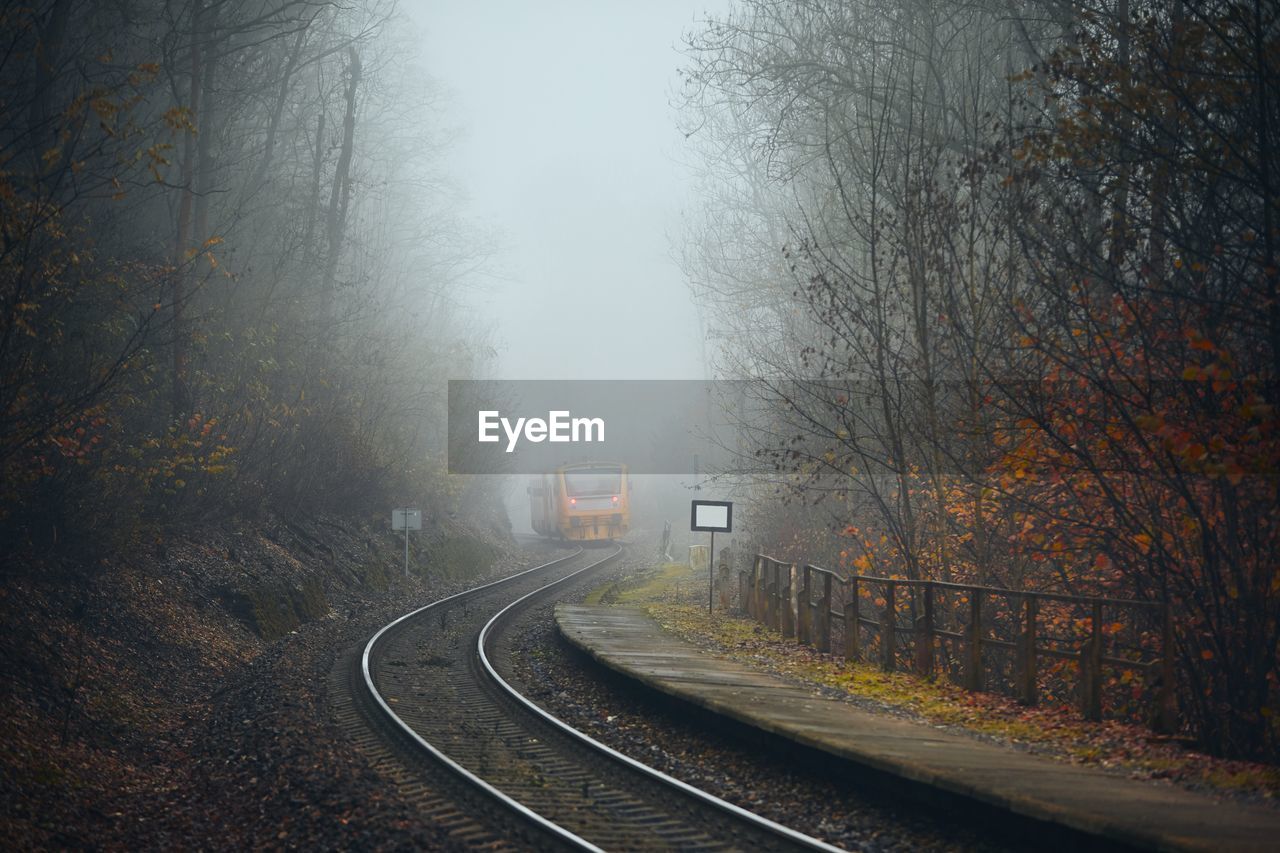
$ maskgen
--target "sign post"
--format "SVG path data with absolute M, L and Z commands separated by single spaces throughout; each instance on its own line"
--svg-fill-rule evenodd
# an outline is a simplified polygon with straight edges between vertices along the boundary
M 405 536 L 405 578 L 409 577 L 409 530 L 421 530 L 421 514 L 419 509 L 408 507 L 392 509 L 392 530 L 404 530 Z
M 715 532 L 732 532 L 732 502 L 692 500 L 691 505 L 691 531 L 711 532 L 710 550 L 708 563 L 709 579 L 709 587 L 708 610 L 710 616 L 713 612 L 715 567 L 716 559 L 714 544 Z

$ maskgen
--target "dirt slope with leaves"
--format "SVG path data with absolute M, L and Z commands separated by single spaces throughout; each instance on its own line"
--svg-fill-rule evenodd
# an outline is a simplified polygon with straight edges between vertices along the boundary
M 383 518 L 360 523 L 330 518 L 299 524 L 273 519 L 257 525 L 222 526 L 140 547 L 118 558 L 87 564 L 82 561 L 6 562 L 0 593 L 0 662 L 7 688 L 0 700 L 0 844 L 8 849 L 226 847 L 439 846 L 445 841 L 384 787 L 330 720 L 324 692 L 335 654 L 367 636 L 385 616 L 464 585 L 468 566 L 499 564 L 516 549 L 501 523 L 479 530 L 440 520 L 417 540 L 412 558 L 430 571 L 404 580 L 402 541 L 386 530 Z

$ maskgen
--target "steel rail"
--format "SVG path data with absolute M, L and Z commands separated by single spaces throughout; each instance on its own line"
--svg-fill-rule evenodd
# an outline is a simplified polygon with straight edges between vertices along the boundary
M 420 735 L 393 711 L 374 684 L 371 669 L 371 658 L 377 642 L 395 627 L 426 612 L 456 600 L 574 559 L 584 552 L 579 547 L 575 552 L 515 574 L 441 599 L 405 614 L 384 626 L 369 639 L 362 653 L 361 666 L 365 685 L 376 704 L 394 726 L 435 759 L 457 775 L 541 830 L 574 847 L 596 853 L 605 853 L 602 849 L 530 809 L 460 765 Z
M 503 617 L 517 608 L 528 599 L 541 594 L 620 554 L 622 550 L 620 546 L 614 553 L 593 564 L 530 592 L 510 603 L 489 620 L 481 630 L 477 642 L 477 649 L 481 663 L 491 678 L 510 696 L 543 721 L 594 750 L 658 782 L 756 827 L 783 838 L 792 843 L 815 850 L 843 853 L 842 849 L 768 819 L 727 801 L 632 758 L 598 741 L 545 710 L 510 685 L 497 671 L 489 659 L 485 649 L 486 641 L 491 630 Z

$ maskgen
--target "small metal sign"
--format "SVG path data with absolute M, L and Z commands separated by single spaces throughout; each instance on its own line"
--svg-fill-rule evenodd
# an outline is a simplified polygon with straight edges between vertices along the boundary
M 409 530 L 421 530 L 421 511 L 416 508 L 393 508 L 392 517 L 392 531 L 398 531 L 403 530 L 405 538 L 405 577 L 409 578 Z
M 691 505 L 691 531 L 711 532 L 711 539 L 708 551 L 708 580 L 709 584 L 708 603 L 708 612 L 710 616 L 713 612 L 714 588 L 714 568 L 716 560 L 714 537 L 717 532 L 732 532 L 732 502 L 692 500 Z
M 732 502 L 692 500 L 691 505 L 691 530 L 707 532 L 732 532 Z
M 421 513 L 419 509 L 413 508 L 395 508 L 392 513 L 392 530 L 421 530 Z

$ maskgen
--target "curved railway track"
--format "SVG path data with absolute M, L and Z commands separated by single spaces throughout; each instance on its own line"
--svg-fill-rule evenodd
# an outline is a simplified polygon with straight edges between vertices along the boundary
M 401 793 L 463 845 L 494 849 L 654 850 L 838 849 L 764 819 L 628 758 L 568 726 L 520 694 L 500 675 L 508 631 L 529 608 L 586 583 L 623 553 L 620 548 L 602 556 L 579 550 L 511 576 L 429 604 L 386 625 L 335 669 L 339 717 L 382 771 L 397 781 Z

